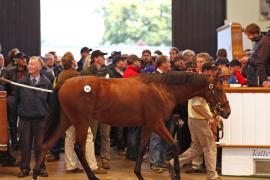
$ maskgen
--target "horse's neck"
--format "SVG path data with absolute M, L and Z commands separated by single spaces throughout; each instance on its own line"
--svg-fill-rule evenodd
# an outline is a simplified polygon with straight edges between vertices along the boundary
M 174 93 L 176 100 L 177 103 L 179 104 L 185 102 L 190 99 L 196 96 L 204 97 L 203 96 L 203 86 L 199 86 L 183 85 L 176 85 L 171 87 L 170 86 L 170 90 Z

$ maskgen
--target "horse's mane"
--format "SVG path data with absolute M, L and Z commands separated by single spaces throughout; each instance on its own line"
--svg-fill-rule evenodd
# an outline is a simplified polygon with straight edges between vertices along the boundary
M 147 74 L 143 74 L 136 76 L 137 79 L 145 83 L 163 83 L 172 85 L 175 84 L 183 85 L 188 84 L 198 86 L 202 86 L 207 84 L 208 82 L 208 77 L 204 75 L 200 74 L 193 73 L 189 72 L 181 72 L 174 71 L 166 73 Z

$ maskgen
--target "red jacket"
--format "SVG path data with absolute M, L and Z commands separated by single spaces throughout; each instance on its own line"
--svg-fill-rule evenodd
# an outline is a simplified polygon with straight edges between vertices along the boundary
M 247 80 L 244 78 L 240 71 L 236 71 L 233 73 L 237 79 L 238 83 L 242 85 L 246 85 L 247 84 Z
M 136 75 L 139 74 L 139 69 L 132 66 L 128 66 L 123 75 L 123 78 L 128 78 Z

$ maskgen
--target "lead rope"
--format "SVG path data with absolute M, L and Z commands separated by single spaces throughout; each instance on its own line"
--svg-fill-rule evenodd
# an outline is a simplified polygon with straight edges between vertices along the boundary
M 211 129 L 213 133 L 217 138 L 217 140 L 222 139 L 224 136 L 224 126 L 223 121 L 219 114 L 222 109 L 221 109 L 219 105 L 214 106 L 216 107 L 211 108 L 211 113 L 212 111 L 213 116 L 217 121 L 217 133 L 213 131 L 212 127 Z

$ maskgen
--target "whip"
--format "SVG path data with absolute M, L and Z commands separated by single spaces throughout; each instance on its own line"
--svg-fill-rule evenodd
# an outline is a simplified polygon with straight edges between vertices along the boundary
M 34 90 L 45 92 L 52 93 L 53 91 L 51 90 L 40 88 L 27 85 L 23 84 L 22 84 L 15 82 L 2 78 L 0 78 L 0 81 L 2 81 L 8 84 L 12 84 L 12 85 L 21 87 Z

